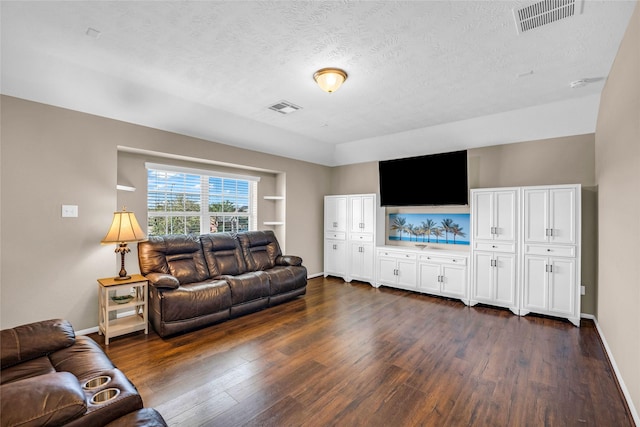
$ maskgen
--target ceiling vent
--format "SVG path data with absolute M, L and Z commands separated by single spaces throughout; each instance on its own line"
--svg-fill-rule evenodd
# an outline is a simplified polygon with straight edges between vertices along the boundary
M 577 15 L 582 13 L 583 0 L 544 0 L 519 9 L 513 9 L 513 13 L 517 29 L 518 34 L 567 18 Z
M 289 114 L 299 110 L 303 108 L 298 106 L 297 106 L 287 101 L 279 101 L 279 102 L 275 104 L 268 107 L 269 109 L 277 112 L 283 114 Z

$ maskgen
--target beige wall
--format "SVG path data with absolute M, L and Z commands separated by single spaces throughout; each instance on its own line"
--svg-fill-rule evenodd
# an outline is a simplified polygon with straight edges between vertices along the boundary
M 586 292 L 581 301 L 581 313 L 595 314 L 597 285 L 597 189 L 595 185 L 595 134 L 574 136 L 471 149 L 468 153 L 469 188 L 484 188 L 533 185 L 582 184 L 582 282 L 586 288 Z M 368 162 L 333 168 L 330 190 L 332 194 L 378 193 L 378 162 Z M 434 213 L 438 212 L 455 213 L 465 213 L 470 211 L 467 207 L 423 207 L 387 208 L 386 213 Z
M 98 243 L 104 237 L 115 210 L 126 204 L 129 209 L 141 213 L 145 211 L 145 187 L 138 185 L 135 193 L 116 192 L 116 184 L 138 184 L 145 169 L 131 165 L 132 157 L 119 152 L 119 147 L 222 163 L 279 172 L 280 179 L 270 178 L 269 187 L 286 175 L 286 251 L 302 256 L 310 274 L 322 273 L 322 251 L 323 196 L 329 192 L 331 168 L 237 148 L 9 97 L 1 96 L 1 200 L 0 327 L 4 328 L 45 318 L 62 317 L 70 320 L 78 330 L 97 326 L 97 278 L 112 276 L 117 272 L 118 258 L 113 252 L 114 246 L 102 246 Z M 79 205 L 79 218 L 61 218 L 61 204 Z M 127 257 L 127 271 L 137 271 L 137 260 L 130 253 Z
M 596 130 L 596 173 L 599 191 L 599 286 L 597 310 L 598 321 L 636 410 L 640 410 L 640 259 L 638 247 L 640 240 L 640 36 L 640 2 L 636 8 L 617 55 L 602 94 Z

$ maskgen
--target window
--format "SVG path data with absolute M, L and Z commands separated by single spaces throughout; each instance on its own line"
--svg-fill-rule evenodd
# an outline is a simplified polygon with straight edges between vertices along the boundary
M 147 163 L 148 188 L 147 199 L 148 221 L 148 235 L 230 232 L 237 232 L 257 229 L 257 183 L 260 178 L 226 174 Z

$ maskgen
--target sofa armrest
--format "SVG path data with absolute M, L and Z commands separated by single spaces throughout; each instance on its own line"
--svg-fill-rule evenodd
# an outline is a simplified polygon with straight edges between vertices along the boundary
M 0 413 L 2 413 L 2 425 L 23 426 L 62 425 L 83 415 L 87 409 L 85 395 L 76 377 L 68 372 L 55 372 L 4 384 L 0 388 L 1 401 L 0 406 Z
M 151 285 L 157 288 L 173 289 L 177 289 L 180 285 L 179 281 L 176 277 L 169 274 L 163 273 L 148 273 L 145 277 L 148 279 Z
M 29 360 L 46 355 L 50 353 L 70 346 L 75 343 L 75 334 L 72 326 L 68 321 L 60 319 L 52 319 L 19 326 L 13 328 L 0 331 L 0 363 L 2 368 L 4 368 Z
M 276 258 L 275 263 L 276 265 L 287 266 L 300 266 L 302 263 L 302 258 L 297 256 L 291 255 L 281 255 Z

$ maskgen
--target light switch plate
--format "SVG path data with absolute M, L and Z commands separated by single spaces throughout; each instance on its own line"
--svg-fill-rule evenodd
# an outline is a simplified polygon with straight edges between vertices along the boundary
M 62 205 L 62 216 L 63 218 L 72 217 L 78 217 L 78 206 L 76 205 Z

